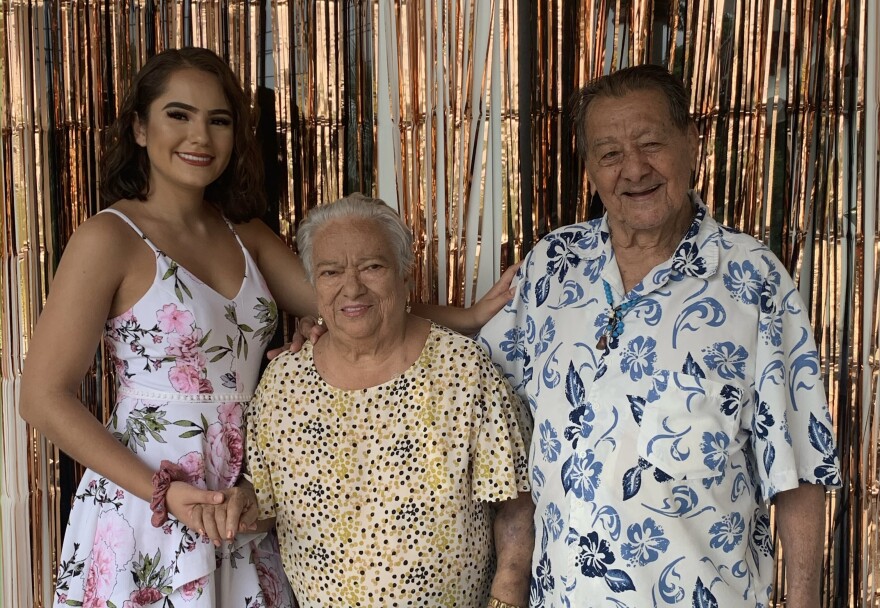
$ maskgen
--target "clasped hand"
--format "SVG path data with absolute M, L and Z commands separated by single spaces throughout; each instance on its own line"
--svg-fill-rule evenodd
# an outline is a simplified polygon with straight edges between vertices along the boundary
M 218 547 L 223 543 L 232 541 L 238 532 L 256 532 L 258 512 L 256 497 L 252 487 L 247 483 L 223 490 L 212 491 L 199 489 L 185 482 L 173 482 L 169 488 L 166 499 L 168 511 L 172 515 L 189 528 L 208 538 Z

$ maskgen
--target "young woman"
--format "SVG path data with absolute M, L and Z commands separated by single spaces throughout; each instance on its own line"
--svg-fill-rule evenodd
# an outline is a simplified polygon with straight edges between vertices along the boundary
M 257 608 L 295 604 L 270 539 L 226 530 L 223 543 L 201 523 L 201 505 L 242 499 L 234 487 L 243 467 L 242 405 L 252 396 L 265 346 L 274 332 L 279 308 L 297 315 L 312 314 L 316 307 L 299 258 L 257 218 L 264 210 L 260 165 L 247 98 L 227 64 L 209 50 L 191 48 L 166 51 L 150 59 L 138 73 L 115 121 L 101 169 L 101 195 L 111 206 L 82 224 L 66 248 L 28 352 L 21 393 L 21 415 L 61 449 L 88 468 L 75 496 L 60 561 L 55 597 L 56 606 L 148 606 Z M 113 416 L 105 428 L 75 396 L 102 337 L 117 371 L 118 397 Z M 462 331 L 474 331 L 508 299 L 502 283 L 469 310 L 436 307 L 426 313 Z

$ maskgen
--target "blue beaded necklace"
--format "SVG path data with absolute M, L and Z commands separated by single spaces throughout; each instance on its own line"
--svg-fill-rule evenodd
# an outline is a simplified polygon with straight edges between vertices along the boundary
M 597 344 L 597 348 L 605 351 L 608 341 L 608 336 L 611 336 L 612 346 L 616 345 L 617 340 L 624 330 L 625 326 L 623 319 L 626 313 L 636 305 L 642 298 L 642 296 L 627 300 L 625 300 L 615 307 L 611 287 L 606 280 L 602 279 L 607 303 L 611 308 L 605 329 Z

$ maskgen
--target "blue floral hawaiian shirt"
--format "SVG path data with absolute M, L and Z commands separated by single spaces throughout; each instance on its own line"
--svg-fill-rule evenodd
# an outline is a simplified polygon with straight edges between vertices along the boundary
M 624 294 L 606 219 L 564 227 L 550 234 L 525 258 L 513 301 L 485 327 L 478 338 L 534 413 L 535 427 L 529 457 L 537 524 L 530 606 L 637 607 L 680 605 L 699 607 L 767 606 L 774 574 L 773 545 L 767 503 L 777 493 L 805 483 L 839 486 L 839 464 L 814 340 L 804 304 L 789 274 L 769 249 L 751 237 L 717 224 L 694 192 L 695 220 L 671 259 L 653 269 L 629 294 Z M 624 313 L 621 335 L 603 339 L 611 311 L 602 282 L 608 282 L 614 305 L 635 301 Z

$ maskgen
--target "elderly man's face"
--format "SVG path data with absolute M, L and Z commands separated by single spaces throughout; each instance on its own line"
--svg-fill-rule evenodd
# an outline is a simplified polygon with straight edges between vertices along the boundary
M 612 230 L 630 234 L 647 233 L 653 236 L 660 236 L 679 225 L 682 215 L 690 212 L 688 193 L 691 174 L 695 167 L 698 137 L 693 125 L 683 133 L 673 124 L 665 97 L 661 92 L 649 89 L 630 92 L 622 97 L 599 97 L 592 102 L 587 113 L 587 135 L 588 153 L 586 165 L 591 182 L 597 190 L 607 211 Z
M 377 332 L 391 330 L 406 318 L 405 308 L 408 292 L 406 282 L 399 276 L 397 264 L 385 233 L 374 221 L 341 219 L 330 221 L 315 234 L 312 256 L 313 271 L 319 312 L 324 318 L 330 331 L 337 331 L 352 339 L 377 339 Z

